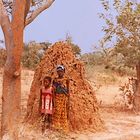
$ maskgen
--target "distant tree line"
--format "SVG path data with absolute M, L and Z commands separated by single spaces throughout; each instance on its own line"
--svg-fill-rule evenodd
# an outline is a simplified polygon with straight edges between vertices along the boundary
M 84 61 L 86 65 L 91 66 L 97 66 L 101 65 L 104 66 L 104 69 L 109 69 L 114 71 L 121 75 L 126 74 L 133 73 L 133 69 L 129 67 L 126 66 L 123 56 L 119 53 L 119 54 L 114 55 L 114 48 L 111 48 L 103 50 L 97 50 L 90 53 L 81 54 L 81 50 L 79 46 L 75 44 L 69 39 L 67 40 L 66 40 L 72 47 L 74 54 L 83 61 Z M 22 55 L 22 59 L 21 64 L 22 62 L 22 67 L 30 69 L 34 69 L 37 66 L 45 52 L 51 44 L 50 42 L 44 42 L 38 43 L 34 41 L 30 41 L 32 42 L 26 43 L 24 45 L 24 50 Z M 3 67 L 5 63 L 6 59 L 6 51 L 4 48 L 0 48 L 0 67 Z
M 116 53 L 116 52 L 115 48 L 107 48 L 104 50 L 97 50 L 90 53 L 86 53 L 82 55 L 80 59 L 85 62 L 85 65 L 88 66 L 94 67 L 95 66 L 100 66 L 105 69 L 112 70 L 114 72 L 115 72 L 120 75 L 131 75 L 135 76 L 136 73 L 135 72 L 134 68 L 132 67 L 127 66 L 125 62 L 127 62 L 124 59 L 123 55 L 120 53 Z
M 22 67 L 30 69 L 34 69 L 38 64 L 43 56 L 45 52 L 51 44 L 50 42 L 44 42 L 38 43 L 34 41 L 32 41 L 28 43 L 24 43 L 24 50 L 22 56 L 22 62 L 21 60 Z M 5 49 L 1 47 L 0 50 L 0 67 L 3 67 L 6 61 L 6 51 Z M 72 47 L 73 51 L 76 56 L 80 56 L 81 54 L 81 50 L 79 46 L 71 42 L 71 44 L 70 44 Z

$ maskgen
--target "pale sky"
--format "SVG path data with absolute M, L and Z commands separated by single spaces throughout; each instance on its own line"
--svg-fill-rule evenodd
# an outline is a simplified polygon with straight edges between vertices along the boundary
M 92 51 L 92 46 L 98 44 L 99 39 L 101 39 L 103 35 L 103 33 L 101 30 L 104 22 L 99 18 L 98 13 L 104 11 L 101 9 L 103 9 L 99 0 L 56 0 L 53 5 L 52 7 L 51 7 L 36 18 L 35 21 L 26 27 L 24 37 L 24 41 L 27 42 L 35 40 L 37 42 L 41 42 L 48 41 L 53 43 L 59 40 L 61 40 L 65 39 L 67 33 L 71 35 L 74 43 L 78 44 L 81 49 L 83 53 Z M 3 39 L 3 35 L 1 29 L 0 30 L 0 39 Z

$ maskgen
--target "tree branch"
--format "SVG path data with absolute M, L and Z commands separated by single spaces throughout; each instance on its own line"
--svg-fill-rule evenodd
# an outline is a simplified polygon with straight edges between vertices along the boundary
M 55 0 L 48 0 L 46 3 L 32 13 L 30 17 L 26 19 L 25 26 L 26 26 L 32 22 L 40 13 L 47 9 L 52 5 Z
M 2 0 L 0 0 L 0 25 L 2 28 L 4 34 L 5 40 L 5 45 L 8 53 L 8 49 L 10 49 L 10 45 L 8 39 L 9 41 L 9 37 L 11 40 L 12 36 L 12 30 L 10 20 L 8 16 L 5 8 L 3 4 Z
M 30 8 L 31 2 L 31 0 L 26 0 L 25 13 L 24 12 L 25 18 L 24 19 L 26 23 L 26 18 Z

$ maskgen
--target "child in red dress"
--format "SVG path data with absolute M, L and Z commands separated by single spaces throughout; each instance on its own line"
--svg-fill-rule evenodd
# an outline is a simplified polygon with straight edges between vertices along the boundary
M 43 81 L 43 89 L 42 87 L 40 91 L 41 99 L 40 97 L 41 101 L 41 112 L 44 119 L 43 128 L 42 126 L 42 131 L 45 131 L 46 121 L 48 122 L 48 127 L 49 129 L 52 122 L 53 107 L 54 105 L 54 94 L 53 89 L 51 85 L 51 79 L 52 81 L 51 77 L 46 76 Z

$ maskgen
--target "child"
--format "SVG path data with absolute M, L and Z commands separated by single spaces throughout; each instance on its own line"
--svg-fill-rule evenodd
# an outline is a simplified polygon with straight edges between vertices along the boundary
M 41 110 L 42 116 L 44 119 L 43 127 L 42 128 L 42 132 L 46 131 L 45 130 L 45 125 L 47 120 L 48 124 L 48 127 L 49 129 L 52 122 L 53 107 L 54 103 L 54 95 L 53 88 L 51 86 L 51 81 L 52 81 L 51 77 L 46 76 L 43 81 L 43 88 L 41 88 L 40 92 L 41 98 L 40 97 L 41 101 Z

